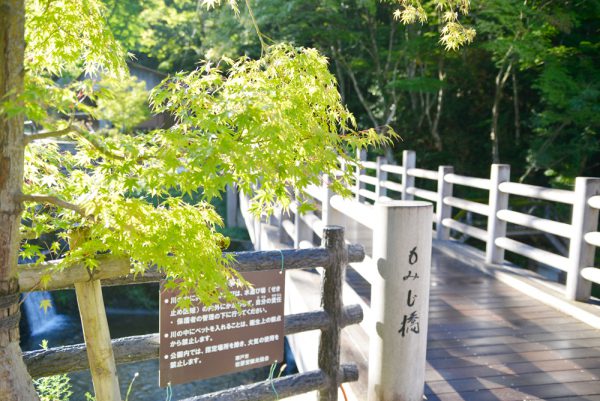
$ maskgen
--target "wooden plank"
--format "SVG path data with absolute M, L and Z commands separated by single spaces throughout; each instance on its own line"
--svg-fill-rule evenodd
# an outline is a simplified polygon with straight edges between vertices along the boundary
M 583 330 L 589 330 L 589 326 L 582 323 L 576 323 L 578 324 L 560 325 L 550 325 L 543 328 L 537 327 L 532 327 L 520 330 L 508 327 L 500 328 L 485 329 L 469 330 L 462 333 L 460 338 L 475 338 L 493 336 L 506 335 L 529 334 L 546 333 L 554 331 L 557 332 L 575 332 Z M 457 337 L 457 333 L 447 330 L 446 331 L 430 332 L 428 336 L 430 340 L 435 340 L 453 338 Z
M 516 375 L 506 375 L 490 376 L 483 378 L 476 376 L 472 378 L 457 379 L 446 381 L 441 381 L 429 382 L 426 394 L 438 394 L 455 391 L 461 392 L 470 391 L 479 391 L 483 388 L 490 389 L 512 388 L 526 386 L 552 385 L 558 383 L 564 384 L 597 380 L 600 375 L 600 369 L 590 369 L 588 370 L 571 370 L 555 371 L 550 373 L 541 371 Z
M 600 352 L 600 339 L 587 339 L 578 341 L 572 340 L 564 340 L 545 342 L 527 342 L 508 344 L 499 344 L 489 345 L 469 346 L 440 349 L 428 349 L 428 358 L 433 359 L 446 356 L 450 354 L 457 357 L 474 356 L 486 356 L 500 354 L 520 353 L 538 351 L 553 351 L 574 349 L 583 348 L 597 348 Z
M 505 308 L 493 310 L 487 309 L 476 309 L 469 311 L 469 316 L 475 320 L 480 319 L 501 318 L 506 320 L 519 319 L 525 316 L 530 316 L 534 312 L 536 316 L 547 317 L 557 315 L 556 311 L 546 307 L 535 306 L 533 307 L 525 307 L 520 309 L 512 308 Z M 433 320 L 437 319 L 442 320 L 446 318 L 454 318 L 466 316 L 464 312 L 452 309 L 440 310 L 442 309 L 436 309 L 438 310 L 431 311 L 429 316 Z
M 481 322 L 465 319 L 460 322 L 451 323 L 431 321 L 429 326 L 430 328 L 430 332 L 445 331 L 450 331 L 457 332 L 483 329 L 481 330 L 500 329 L 517 325 L 518 325 L 519 329 L 536 328 L 544 328 L 548 326 L 569 326 L 575 323 L 571 318 L 561 317 L 554 318 L 549 318 L 515 321 L 513 325 L 505 324 L 495 324 L 495 322 Z
M 533 362 L 575 358 L 593 357 L 600 358 L 600 350 L 596 349 L 582 348 L 573 348 L 575 349 L 534 351 L 529 352 L 500 354 L 477 356 L 463 356 L 457 357 L 449 354 L 435 358 L 427 358 L 431 366 L 437 369 L 459 366 L 502 364 L 526 361 Z
M 447 348 L 484 345 L 509 344 L 513 344 L 527 342 L 552 341 L 564 340 L 576 342 L 582 339 L 589 339 L 593 341 L 596 346 L 600 345 L 600 333 L 595 330 L 589 330 L 585 331 L 581 331 L 565 333 L 542 333 L 530 335 L 516 336 L 496 336 L 473 338 L 460 338 L 456 337 L 451 339 L 439 340 L 431 340 L 428 344 L 428 349 Z
M 591 358 L 576 358 L 568 360 L 560 360 L 538 361 L 535 363 L 527 362 L 520 362 L 501 364 L 491 364 L 484 367 L 480 365 L 476 365 L 436 369 L 429 365 L 426 374 L 427 381 L 449 380 L 462 379 L 477 377 L 485 377 L 503 375 L 518 375 L 537 372 L 541 371 L 546 372 L 551 372 L 559 370 L 573 370 L 600 369 L 600 358 L 589 357 Z
M 495 390 L 491 390 L 492 394 L 503 400 L 509 400 L 514 399 L 522 400 L 522 393 L 527 397 L 537 397 L 545 400 L 553 398 L 573 396 L 582 397 L 589 395 L 597 395 L 599 391 L 599 387 L 597 379 L 592 381 L 580 382 L 574 383 L 570 385 L 566 384 L 558 383 L 543 385 L 535 385 L 521 386 L 515 389 L 504 388 Z M 477 391 L 473 398 L 468 392 L 465 400 L 480 400 L 478 395 L 482 391 Z M 584 401 L 581 397 L 580 401 Z M 484 401 L 488 398 L 483 398 Z
M 471 311 L 467 317 L 464 312 L 456 311 L 452 311 L 434 312 L 431 320 L 441 324 L 446 321 L 453 322 L 469 319 L 475 321 L 482 321 L 493 322 L 502 321 L 512 325 L 523 320 L 531 320 L 526 317 L 531 312 L 522 313 L 514 312 L 514 309 L 495 312 L 488 310 L 477 310 Z M 545 309 L 546 310 L 537 310 L 533 316 L 535 316 L 539 319 L 551 318 L 561 316 L 555 312 L 557 311 Z

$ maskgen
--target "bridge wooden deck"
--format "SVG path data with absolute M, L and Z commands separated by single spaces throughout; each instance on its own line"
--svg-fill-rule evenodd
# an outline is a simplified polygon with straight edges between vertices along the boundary
M 511 400 L 600 401 L 600 331 L 533 298 L 464 263 L 434 250 L 433 254 L 425 396 L 428 401 L 507 401 Z M 366 400 L 368 353 L 368 335 L 360 326 L 351 326 L 343 330 L 343 361 L 358 363 L 361 374 L 359 382 L 350 384 L 350 392 L 356 400 Z M 318 299 L 320 276 L 314 272 L 293 271 L 292 280 L 309 308 L 318 308 L 318 304 L 309 300 Z M 370 285 L 350 267 L 346 279 L 368 306 L 370 300 Z M 369 235 L 351 223 L 347 235 L 351 241 L 365 244 L 369 255 L 371 246 Z
M 431 290 L 426 382 L 425 392 L 428 400 L 475 400 L 479 401 L 496 400 L 600 400 L 600 332 L 581 322 L 519 292 L 483 273 L 438 253 L 434 253 Z

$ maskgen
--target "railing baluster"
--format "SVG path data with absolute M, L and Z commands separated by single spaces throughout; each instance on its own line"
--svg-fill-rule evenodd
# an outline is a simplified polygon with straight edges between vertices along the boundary
M 416 155 L 415 151 L 405 150 L 403 153 L 403 166 L 404 168 L 402 176 L 402 183 L 403 187 L 402 196 L 402 200 L 414 200 L 413 194 L 409 193 L 409 188 L 415 187 L 415 178 L 408 174 L 408 170 L 416 167 Z
M 387 188 L 381 185 L 381 181 L 387 181 L 388 172 L 382 170 L 381 167 L 384 164 L 386 164 L 386 160 L 384 157 L 378 156 L 376 160 L 376 173 L 377 183 L 375 191 L 377 198 L 383 197 L 387 196 Z
M 600 178 L 577 177 L 575 185 L 575 202 L 573 206 L 572 217 L 572 236 L 570 241 L 569 256 L 569 264 L 567 272 L 566 293 L 567 298 L 573 300 L 587 301 L 591 293 L 591 283 L 581 278 L 580 273 L 583 268 L 594 266 L 595 247 L 587 243 L 584 239 L 585 233 L 596 231 L 598 224 L 598 209 L 592 208 L 588 203 L 588 199 L 596 195 L 600 194 Z
M 341 330 L 343 318 L 343 306 L 342 291 L 346 267 L 348 263 L 348 255 L 344 238 L 344 228 L 337 226 L 327 226 L 323 234 L 323 244 L 330 254 L 330 262 L 325 271 L 322 290 L 322 304 L 323 308 L 330 318 L 329 327 L 322 331 L 319 349 L 318 361 L 319 367 L 328 377 L 329 385 L 326 389 L 319 391 L 319 401 L 337 401 L 338 388 L 343 379 L 339 376 L 341 338 Z
M 445 176 L 454 172 L 452 166 L 439 166 L 438 171 L 437 199 L 436 206 L 436 239 L 441 240 L 448 240 L 450 229 L 443 226 L 443 220 L 447 218 L 451 218 L 452 207 L 444 203 L 444 198 L 453 196 L 453 184 L 445 181 Z
M 500 191 L 499 186 L 501 183 L 510 181 L 510 166 L 505 164 L 493 164 L 491 167 L 489 196 L 489 210 L 487 230 L 486 253 L 486 263 L 501 264 L 504 262 L 504 249 L 495 244 L 496 238 L 506 237 L 506 222 L 497 217 L 497 211 L 508 208 L 509 195 Z

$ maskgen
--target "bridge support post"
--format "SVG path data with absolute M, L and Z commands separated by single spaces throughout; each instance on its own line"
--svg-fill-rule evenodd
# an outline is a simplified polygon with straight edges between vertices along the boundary
M 504 249 L 495 244 L 496 238 L 506 237 L 506 222 L 498 218 L 497 213 L 499 210 L 508 209 L 509 195 L 500 191 L 499 186 L 501 183 L 510 181 L 510 165 L 502 164 L 492 164 L 490 178 L 489 201 L 488 200 L 489 210 L 487 230 L 486 253 L 486 263 L 497 264 L 502 264 L 504 261 Z
M 451 218 L 452 207 L 444 203 L 444 197 L 451 197 L 453 193 L 453 184 L 445 181 L 445 176 L 454 172 L 453 167 L 451 166 L 438 166 L 438 173 L 437 199 L 436 206 L 436 239 L 441 240 L 448 240 L 450 235 L 450 230 L 443 225 L 443 220 L 447 218 Z
M 375 226 L 379 228 L 373 232 L 373 258 L 376 262 L 378 271 L 374 275 L 371 290 L 371 300 L 372 316 L 375 326 L 370 336 L 368 401 L 421 401 L 423 396 L 426 358 L 427 332 L 432 242 L 432 227 L 433 207 L 429 202 L 409 201 L 389 201 L 375 203 Z
M 577 177 L 575 184 L 575 202 L 573 206 L 572 217 L 572 225 L 573 231 L 569 249 L 569 265 L 567 270 L 566 291 L 566 297 L 571 300 L 588 301 L 591 294 L 591 283 L 581 277 L 581 270 L 586 267 L 594 266 L 595 247 L 587 242 L 584 237 L 589 232 L 597 231 L 599 210 L 592 207 L 588 204 L 588 199 L 593 196 L 600 194 L 600 179 L 596 178 L 581 177 Z
M 408 170 L 416 167 L 416 155 L 415 151 L 405 150 L 403 153 L 403 163 L 402 183 L 403 187 L 402 194 L 402 200 L 412 200 L 414 199 L 413 195 L 408 192 L 408 189 L 415 186 L 415 177 L 408 174 Z

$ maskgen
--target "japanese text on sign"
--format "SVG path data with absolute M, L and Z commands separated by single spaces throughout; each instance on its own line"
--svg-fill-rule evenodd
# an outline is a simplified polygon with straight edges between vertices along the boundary
M 401 326 L 398 332 L 404 337 L 410 332 L 417 334 L 420 332 L 419 319 L 418 311 L 414 310 L 407 314 L 403 315 Z M 414 293 L 412 289 L 409 289 L 406 301 L 406 306 L 413 308 L 418 295 Z M 409 265 L 414 265 L 418 260 L 417 247 L 415 246 L 410 252 L 408 258 Z M 419 279 L 419 275 L 411 270 L 409 270 L 407 275 L 402 277 L 403 281 L 411 280 L 412 281 Z
M 266 366 L 283 359 L 284 275 L 278 271 L 244 272 L 243 276 L 253 287 L 231 287 L 232 293 L 246 303 L 238 310 L 231 302 L 204 307 L 194 295 L 188 296 L 193 305 L 186 309 L 176 308 L 178 301 L 177 290 L 161 290 L 160 303 L 160 347 L 159 378 L 160 386 L 174 385 L 262 366 Z

